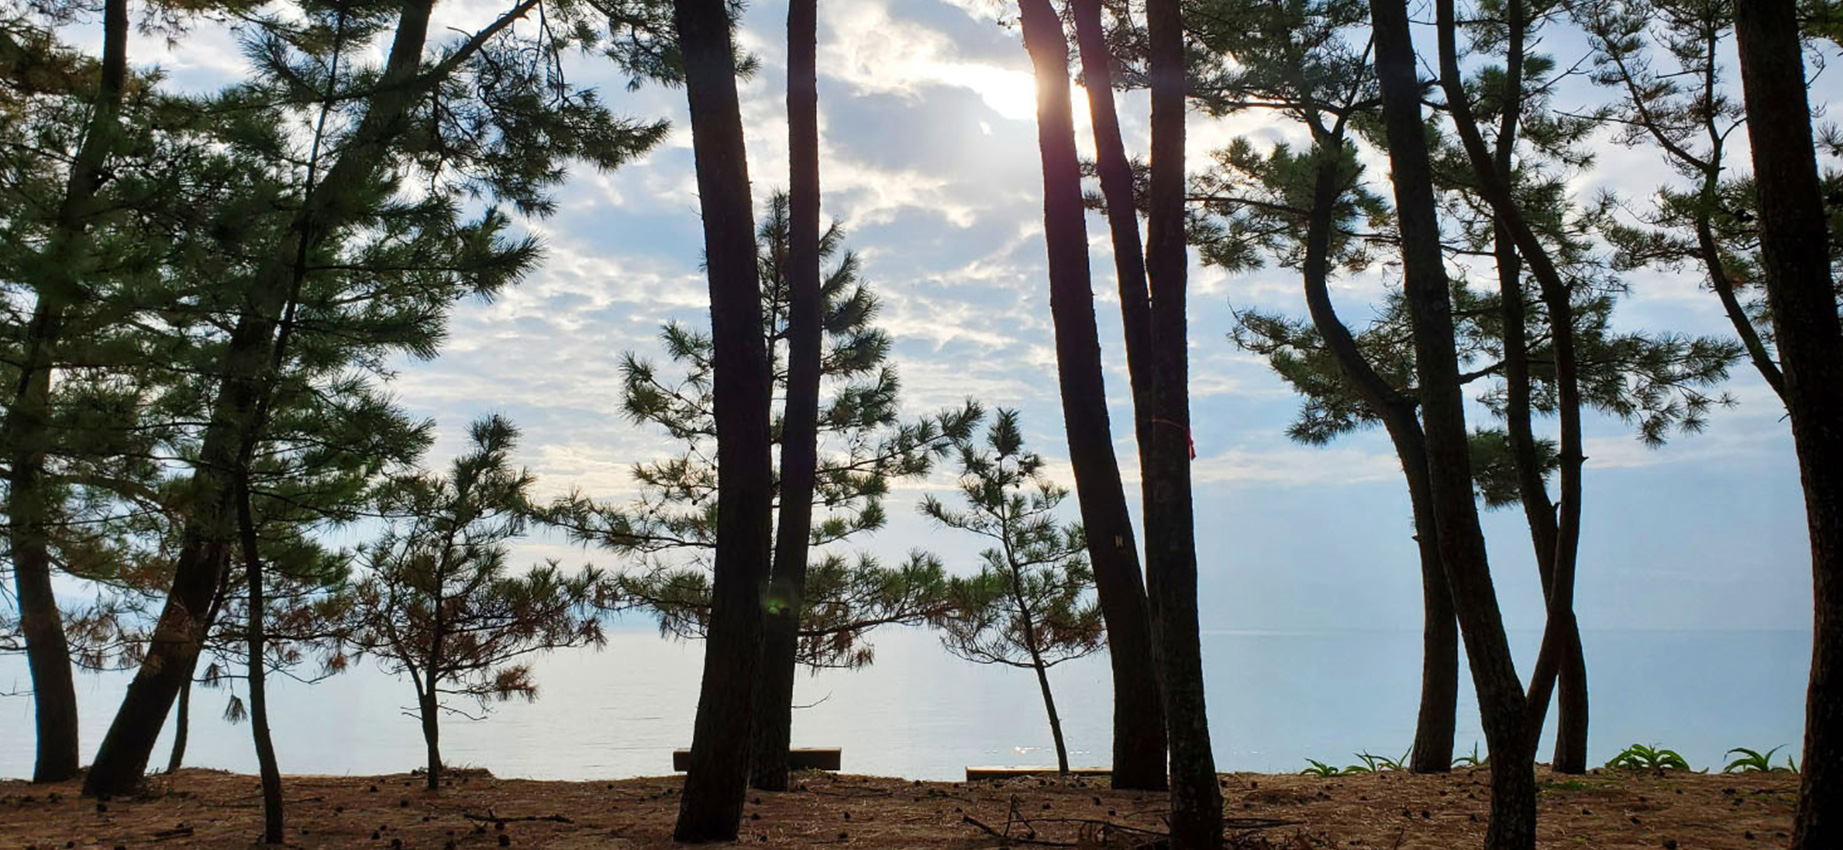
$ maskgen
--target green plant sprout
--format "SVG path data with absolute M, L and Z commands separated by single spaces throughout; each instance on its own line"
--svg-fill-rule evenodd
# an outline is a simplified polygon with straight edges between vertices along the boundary
M 1730 749 L 1725 755 L 1743 754 L 1740 758 L 1736 758 L 1724 767 L 1723 773 L 1772 772 L 1783 772 L 1798 773 L 1798 765 L 1788 753 L 1785 765 L 1772 765 L 1771 760 L 1772 756 L 1786 745 L 1778 745 L 1764 752 L 1765 753 L 1742 747 Z
M 1455 758 L 1452 766 L 1456 768 L 1461 767 L 1479 767 L 1486 766 L 1489 761 L 1489 753 L 1481 757 L 1479 751 L 1479 744 L 1475 742 L 1470 755 L 1461 755 Z
M 1406 751 L 1398 760 L 1371 754 L 1366 750 L 1355 754 L 1355 757 L 1359 759 L 1364 763 L 1361 772 L 1373 773 L 1391 771 L 1402 771 L 1406 770 L 1405 764 L 1412 750 Z M 1355 771 L 1355 765 L 1351 770 Z
M 1303 775 L 1311 775 L 1321 777 L 1332 777 L 1344 775 L 1345 771 L 1335 766 L 1310 758 L 1306 758 L 1310 766 L 1299 773 Z
M 1661 772 L 1666 769 L 1691 770 L 1689 766 L 1679 753 L 1673 750 L 1635 743 L 1619 753 L 1606 763 L 1606 769 Z
M 1350 765 L 1341 768 L 1310 758 L 1305 759 L 1311 766 L 1301 771 L 1300 774 L 1327 777 L 1377 773 L 1391 771 L 1405 771 L 1410 751 L 1395 759 L 1374 755 L 1365 750 L 1353 755 L 1363 763 Z

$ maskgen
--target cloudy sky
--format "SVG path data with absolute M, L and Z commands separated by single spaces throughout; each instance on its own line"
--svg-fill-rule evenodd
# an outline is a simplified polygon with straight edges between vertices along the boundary
M 819 60 L 825 214 L 842 222 L 883 305 L 909 413 L 927 412 L 971 398 L 1021 410 L 1028 437 L 1068 483 L 1047 299 L 1032 80 L 1016 28 L 1001 25 L 995 0 L 855 0 L 820 3 Z M 395 387 L 405 405 L 440 422 L 436 462 L 453 454 L 469 419 L 497 410 L 526 429 L 521 460 L 540 476 L 543 490 L 619 498 L 633 493 L 628 467 L 671 450 L 665 438 L 620 416 L 618 359 L 625 350 L 658 357 L 657 328 L 670 319 L 705 325 L 706 289 L 698 264 L 702 244 L 682 91 L 652 87 L 628 93 L 612 66 L 581 58 L 569 67 L 575 81 L 600 85 L 608 102 L 634 116 L 671 118 L 674 134 L 651 156 L 614 174 L 576 173 L 552 218 L 527 224 L 547 240 L 549 261 L 528 280 L 493 303 L 461 306 L 440 360 L 403 366 Z M 1418 628 L 1418 570 L 1400 468 L 1380 432 L 1364 432 L 1322 449 L 1291 444 L 1283 433 L 1298 400 L 1262 363 L 1228 342 L 1233 310 L 1254 307 L 1304 313 L 1297 278 L 1282 268 L 1235 276 L 1193 263 L 1190 324 L 1203 625 L 1212 629 Z M 1742 364 L 1728 387 L 1740 405 L 1715 413 L 1707 431 L 1650 451 L 1616 420 L 1590 418 L 1579 612 L 1585 628 L 1809 628 L 1810 574 L 1800 495 L 1788 432 L 1772 393 Z M 786 182 L 783 2 L 752 2 L 740 38 L 763 65 L 741 92 L 756 199 Z M 1624 328 L 1721 334 L 1726 328 L 1715 299 L 1689 275 L 1640 275 L 1619 313 Z M 1539 591 L 1520 512 L 1487 514 L 1494 570 L 1512 628 L 1540 627 Z M 1118 449 L 1124 469 L 1135 468 L 1106 225 L 1090 215 L 1090 242 Z M 213 87 L 241 65 L 228 35 L 206 29 L 176 48 L 148 39 L 134 55 L 156 56 L 178 86 Z M 947 492 L 947 477 L 898 488 L 889 528 L 861 545 L 890 556 L 924 545 L 970 567 L 971 547 L 936 536 L 911 506 L 922 491 Z M 1642 201 L 1668 174 L 1653 151 L 1606 144 L 1581 189 L 1618 188 Z M 1239 134 L 1270 144 L 1290 132 L 1255 115 L 1223 123 L 1192 116 L 1192 163 Z M 1348 321 L 1358 322 L 1382 299 L 1387 278 L 1342 281 L 1334 294 Z M 1143 92 L 1123 102 L 1128 148 L 1146 150 Z M 612 564 L 607 557 L 539 539 L 525 553 Z M 1582 54 L 1578 40 L 1557 36 L 1548 45 L 1568 64 Z M 447 9 L 457 22 L 499 7 L 470 0 Z M 1078 99 L 1078 137 L 1089 131 Z

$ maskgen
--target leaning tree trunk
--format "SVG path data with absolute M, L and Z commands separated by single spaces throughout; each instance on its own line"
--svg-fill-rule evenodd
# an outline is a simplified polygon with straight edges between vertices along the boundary
M 1184 230 L 1185 174 L 1185 53 L 1180 0 L 1149 0 L 1147 7 L 1151 101 L 1151 180 L 1149 200 L 1147 266 L 1151 302 L 1152 444 L 1149 484 L 1152 490 L 1146 517 L 1148 584 L 1164 692 L 1171 765 L 1171 840 L 1177 850 L 1219 847 L 1222 839 L 1222 805 L 1208 729 L 1200 641 L 1196 551 L 1191 489 L 1186 294 L 1188 257 Z
M 1070 7 L 1076 27 L 1081 65 L 1096 148 L 1095 166 L 1105 201 L 1121 306 L 1125 353 L 1135 412 L 1135 433 L 1143 482 L 1149 458 L 1151 416 L 1150 304 L 1131 165 L 1123 143 L 1112 87 L 1112 62 L 1102 22 L 1102 0 L 1073 0 Z
M 1734 4 L 1736 31 L 1758 197 L 1763 264 L 1803 488 L 1813 557 L 1814 597 L 1814 642 L 1807 705 L 1801 786 L 1791 845 L 1794 850 L 1843 847 L 1843 338 L 1829 258 L 1830 241 L 1818 169 L 1815 160 L 1795 1 L 1756 0 Z
M 1401 426 L 1389 428 L 1392 442 L 1401 461 L 1410 496 L 1423 589 L 1423 658 L 1421 691 L 1409 771 L 1422 774 L 1450 772 L 1452 767 L 1459 677 L 1459 630 L 1451 589 L 1440 554 L 1435 505 L 1428 471 L 1425 437 L 1411 406 L 1390 416 L 1406 420 Z
M 1065 776 L 1070 773 L 1070 765 L 1061 723 L 1047 676 L 1047 671 L 1040 658 L 1034 658 L 1034 668 L 1044 703 L 1057 755 L 1058 773 Z
M 755 707 L 751 786 L 762 790 L 787 791 L 798 630 L 803 610 L 817 460 L 817 422 L 822 365 L 822 297 L 820 285 L 820 197 L 816 69 L 816 0 L 791 0 L 788 16 L 788 102 L 790 158 L 788 276 L 789 280 L 788 375 L 781 439 L 779 511 L 768 598 L 765 602 L 762 658 Z
M 1570 285 L 1562 278 L 1552 258 L 1525 217 L 1508 180 L 1504 178 L 1485 143 L 1472 111 L 1458 61 L 1457 20 L 1453 0 L 1437 0 L 1436 7 L 1440 83 L 1447 97 L 1447 107 L 1476 181 L 1498 224 L 1513 238 L 1516 250 L 1540 285 L 1542 298 L 1548 310 L 1560 425 L 1558 516 L 1546 591 L 1547 622 L 1525 702 L 1526 717 L 1524 723 L 1532 758 L 1554 684 L 1566 653 L 1579 646 L 1573 599 L 1581 520 L 1583 449 L 1578 364 L 1574 349 L 1575 333 Z M 1522 5 L 1516 0 L 1509 3 L 1513 24 L 1521 21 Z
M 5 503 L 19 617 L 32 684 L 36 740 L 33 782 L 58 782 L 76 777 L 79 767 L 79 722 L 70 653 L 52 583 L 51 531 L 56 511 L 54 490 L 46 480 L 46 465 L 53 441 L 51 426 L 51 388 L 56 348 L 64 332 L 70 306 L 81 302 L 82 271 L 90 265 L 89 225 L 104 178 L 104 164 L 119 135 L 118 118 L 125 86 L 129 18 L 126 0 L 107 0 L 104 13 L 104 48 L 92 114 L 72 163 L 45 253 L 44 278 L 36 282 L 37 302 L 28 326 L 16 388 L 0 429 L 0 458 L 10 466 Z
M 220 394 L 201 449 L 199 463 L 190 484 L 187 503 L 194 506 L 187 516 L 173 582 L 144 659 L 101 745 L 84 783 L 85 795 L 128 795 L 136 790 L 171 704 L 190 679 L 210 623 L 206 615 L 219 588 L 235 533 L 235 499 L 230 474 L 238 459 L 239 424 L 253 416 L 260 391 L 255 377 L 266 364 L 266 349 L 273 326 L 244 318 L 233 331 L 227 354 L 231 371 Z
M 1362 353 L 1354 337 L 1336 313 L 1329 291 L 1331 236 L 1343 179 L 1343 125 L 1317 139 L 1312 201 L 1308 216 L 1302 277 L 1309 314 L 1322 340 L 1363 402 L 1382 420 L 1396 450 L 1409 490 L 1421 568 L 1424 608 L 1422 689 L 1409 768 L 1416 773 L 1450 772 L 1456 717 L 1458 634 L 1450 589 L 1440 558 L 1435 513 L 1427 470 L 1425 437 L 1416 413 L 1417 402 L 1384 379 Z
M 190 703 L 195 684 L 197 656 L 192 665 L 178 695 L 175 719 L 175 731 L 166 769 L 169 774 L 177 772 L 183 765 L 188 743 L 190 722 Z M 221 584 L 214 597 L 207 612 L 205 629 L 209 629 L 215 624 L 226 594 L 226 588 Z
M 1165 783 L 1162 717 L 1152 659 L 1150 622 L 1129 510 L 1113 446 L 1089 269 L 1085 217 L 1067 71 L 1069 54 L 1061 23 L 1048 0 L 1020 0 L 1024 39 L 1038 82 L 1038 126 L 1044 190 L 1045 241 L 1048 251 L 1051 310 L 1055 329 L 1059 386 L 1079 505 L 1109 641 L 1115 693 L 1115 781 L 1119 787 L 1162 789 Z
M 1485 842 L 1489 850 L 1529 850 L 1535 846 L 1534 744 L 1525 733 L 1525 699 L 1510 652 L 1492 582 L 1475 502 L 1451 308 L 1421 107 L 1421 93 L 1405 0 L 1378 0 L 1371 5 L 1376 58 L 1404 260 L 1404 285 L 1413 327 L 1428 458 L 1428 470 L 1444 564 L 1467 651 L 1491 758 L 1491 818 Z
M 768 577 L 771 531 L 770 370 L 762 331 L 751 202 L 726 0 L 679 0 L 673 11 L 684 61 L 699 198 L 703 218 L 713 334 L 713 402 L 718 441 L 718 523 L 712 607 L 689 766 L 674 836 L 682 842 L 733 841 L 738 834 L 750 763 L 751 708 L 762 632 L 760 586 Z
M 1500 215 L 1494 229 L 1494 250 L 1502 297 L 1505 375 L 1507 384 L 1506 421 L 1512 446 L 1520 499 L 1531 534 L 1546 604 L 1556 606 L 1556 572 L 1578 558 L 1582 454 L 1577 358 L 1573 355 L 1574 331 L 1569 289 L 1551 275 L 1540 281 L 1550 312 L 1554 362 L 1562 424 L 1561 515 L 1549 500 L 1531 423 L 1531 388 L 1521 261 L 1514 232 Z M 1557 676 L 1558 728 L 1553 770 L 1577 775 L 1586 771 L 1588 704 L 1584 651 L 1570 602 L 1566 616 L 1553 627 L 1553 672 L 1538 659 L 1537 681 L 1531 685 L 1530 710 L 1538 714 L 1528 734 L 1539 737 L 1546 705 L 1549 674 Z M 1507 3 L 1505 88 L 1496 138 L 1489 165 L 1499 185 L 1508 188 L 1514 179 L 1514 159 L 1523 102 L 1524 57 L 1528 24 L 1522 0 Z M 1448 98 L 1462 97 L 1463 88 L 1447 83 Z M 1461 103 L 1454 120 L 1468 119 L 1469 107 Z M 1501 201 L 1492 199 L 1493 207 L 1515 202 L 1505 193 Z M 1475 125 L 1469 125 L 1460 134 L 1476 136 Z M 1482 159 L 1473 160 L 1475 168 L 1487 167 Z
M 1047 675 L 1047 666 L 1044 662 L 1035 624 L 1036 613 L 1031 609 L 1024 595 L 1022 569 L 1016 562 L 1007 543 L 1006 557 L 1009 562 L 1011 593 L 1018 612 L 1025 649 L 1030 658 L 1030 665 L 1038 682 L 1057 755 L 1058 774 L 1069 775 L 1070 767 L 1061 723 Z
M 264 818 L 261 842 L 265 844 L 280 844 L 284 842 L 284 815 L 281 778 L 269 725 L 266 683 L 265 617 L 264 580 L 248 485 L 248 452 L 245 452 L 243 468 L 238 471 L 237 491 L 239 528 L 247 574 L 247 665 L 250 718 L 253 742 L 258 761 Z

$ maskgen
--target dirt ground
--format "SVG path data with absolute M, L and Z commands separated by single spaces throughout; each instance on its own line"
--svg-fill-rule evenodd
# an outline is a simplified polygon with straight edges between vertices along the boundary
M 1110 791 L 1102 779 L 1025 778 L 961 784 L 804 772 L 790 793 L 749 793 L 740 843 L 768 848 L 845 847 L 871 848 L 1150 847 L 1163 829 L 1164 794 Z M 594 783 L 497 779 L 481 771 L 456 776 L 438 793 L 425 792 L 420 776 L 288 777 L 285 795 L 289 845 L 302 848 L 640 848 L 668 846 L 682 780 L 671 776 Z M 1480 846 L 1486 823 L 1488 771 L 1463 768 L 1445 777 L 1388 773 L 1325 778 L 1297 775 L 1227 774 L 1221 778 L 1232 848 L 1463 848 Z M 1786 846 L 1797 789 L 1796 777 L 1785 774 L 1708 775 L 1673 771 L 1659 775 L 1603 772 L 1561 778 L 1540 773 L 1540 846 L 1547 848 L 1752 848 Z M 260 804 L 254 777 L 186 769 L 176 775 L 151 777 L 145 793 L 134 799 L 79 799 L 79 783 L 37 786 L 21 781 L 0 781 L 0 848 L 238 848 L 250 846 L 259 832 Z

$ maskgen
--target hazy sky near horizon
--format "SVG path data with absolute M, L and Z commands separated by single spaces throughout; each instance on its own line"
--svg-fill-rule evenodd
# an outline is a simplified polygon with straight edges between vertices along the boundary
M 1069 484 L 1048 310 L 1032 80 L 1017 30 L 996 20 L 1006 7 L 992 0 L 843 0 L 820 3 L 819 62 L 824 214 L 841 221 L 878 295 L 911 415 L 972 399 L 1021 410 L 1028 438 Z M 633 492 L 628 467 L 672 450 L 664 435 L 633 425 L 619 413 L 620 353 L 631 350 L 663 360 L 656 332 L 668 319 L 707 325 L 702 245 L 683 91 L 651 85 L 631 93 L 609 63 L 579 56 L 567 65 L 575 82 L 596 84 L 619 112 L 674 122 L 671 138 L 645 159 L 611 174 L 576 171 L 551 219 L 527 223 L 548 245 L 544 267 L 494 302 L 461 305 L 440 359 L 403 365 L 393 387 L 405 406 L 440 423 L 434 465 L 453 455 L 471 418 L 505 412 L 525 430 L 519 460 L 540 476 L 540 490 L 617 498 Z M 1192 261 L 1190 325 L 1197 526 L 1205 629 L 1418 628 L 1419 577 L 1404 485 L 1386 438 L 1368 430 L 1323 448 L 1292 444 L 1283 433 L 1299 401 L 1261 361 L 1227 340 L 1237 308 L 1304 312 L 1297 275 L 1279 267 L 1235 276 Z M 1727 387 L 1740 404 L 1714 413 L 1706 431 L 1648 450 L 1618 420 L 1590 416 L 1578 612 L 1585 628 L 1809 628 L 1810 570 L 1802 503 L 1790 438 L 1776 399 L 1747 365 L 1738 363 Z M 762 68 L 740 86 L 755 200 L 785 183 L 784 2 L 751 2 L 739 38 Z M 1714 334 L 1727 331 L 1717 302 L 1689 269 L 1680 274 L 1637 274 L 1618 314 L 1620 328 Z M 1089 215 L 1090 246 L 1117 448 L 1131 488 L 1137 478 L 1109 242 L 1103 220 Z M 1540 626 L 1539 585 L 1519 510 L 1486 514 L 1494 572 L 1511 627 Z M 224 83 L 244 62 L 229 33 L 204 28 L 172 48 L 156 38 L 136 38 L 137 65 L 156 56 L 176 86 L 205 89 Z M 890 528 L 854 544 L 894 559 L 916 545 L 940 551 L 956 569 L 973 568 L 972 544 L 935 533 L 913 510 L 920 492 L 950 492 L 950 477 L 899 485 L 889 504 Z M 1602 142 L 1597 168 L 1576 183 L 1625 191 L 1638 209 L 1669 173 L 1656 152 Z M 1293 132 L 1259 114 L 1217 122 L 1193 113 L 1190 131 L 1192 166 L 1239 134 L 1268 145 Z M 1354 325 L 1382 301 L 1387 279 L 1340 280 L 1333 295 Z M 535 539 L 520 554 L 615 566 L 612 556 Z M 1144 92 L 1121 95 L 1129 150 L 1146 150 Z M 471 21 L 501 4 L 464 0 L 444 5 L 450 22 Z M 1582 54 L 1578 38 L 1558 33 L 1548 44 L 1567 66 Z M 1091 151 L 1084 107 L 1077 92 L 1078 144 Z

